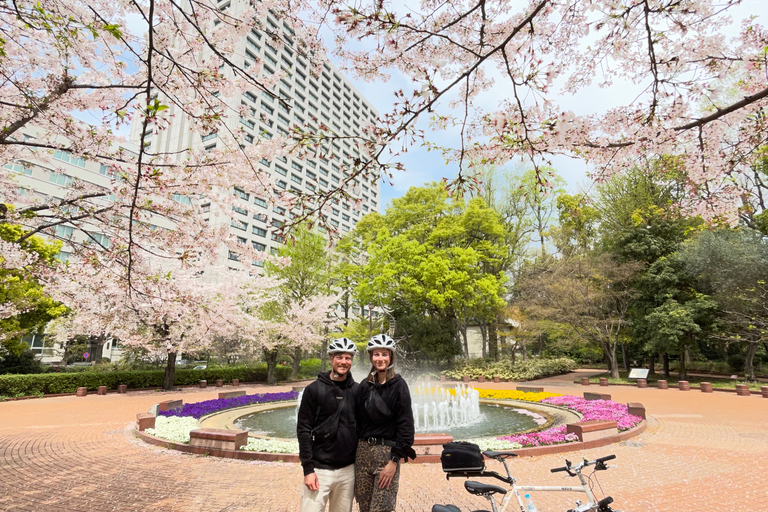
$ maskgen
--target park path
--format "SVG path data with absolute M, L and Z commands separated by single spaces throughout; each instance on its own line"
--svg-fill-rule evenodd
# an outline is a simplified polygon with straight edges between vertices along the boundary
M 297 464 L 226 460 L 185 454 L 147 445 L 133 437 L 131 430 L 136 413 L 145 411 L 159 401 L 178 397 L 190 402 L 216 398 L 216 388 L 204 390 L 188 389 L 181 392 L 138 392 L 119 395 L 50 398 L 0 403 L 0 511 L 182 511 L 186 512 L 297 511 L 301 471 Z M 616 508 L 630 512 L 661 511 L 695 512 L 719 509 L 722 502 L 731 511 L 765 510 L 766 493 L 763 478 L 768 468 L 768 400 L 756 395 L 742 398 L 730 393 L 710 394 L 617 386 L 599 389 L 610 393 L 617 402 L 642 401 L 649 414 L 649 427 L 643 434 L 623 443 L 577 453 L 521 458 L 512 462 L 513 473 L 521 484 L 555 485 L 568 482 L 548 469 L 562 465 L 564 457 L 574 460 L 616 453 L 615 469 L 600 473 L 601 487 L 615 499 Z M 484 500 L 465 493 L 461 479 L 446 481 L 439 465 L 407 464 L 403 469 L 398 511 L 430 512 L 433 503 L 454 503 L 465 511 L 489 507 Z M 585 371 L 537 382 L 551 392 L 579 395 L 586 389 L 572 382 Z M 534 495 L 541 511 L 566 511 L 578 496 L 551 493 Z M 289 390 L 288 386 L 273 387 L 243 386 L 249 393 Z M 516 383 L 476 384 L 485 388 L 514 389 Z

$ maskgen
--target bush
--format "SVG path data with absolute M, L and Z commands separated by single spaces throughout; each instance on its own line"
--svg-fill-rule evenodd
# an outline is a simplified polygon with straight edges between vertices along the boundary
M 321 359 L 317 358 L 311 358 L 313 359 L 301 360 L 301 367 L 299 373 L 299 378 L 306 379 L 313 379 L 317 377 L 318 373 L 320 373 L 321 363 Z M 330 368 L 330 363 L 328 363 L 327 367 Z
M 129 389 L 162 387 L 164 378 L 164 370 L 129 371 L 53 373 L 22 375 L 0 375 L 0 395 L 13 397 L 46 394 L 74 393 L 78 387 L 86 387 L 90 390 L 96 390 L 98 386 L 105 385 L 109 389 L 117 389 L 118 385 L 125 384 Z M 267 365 L 245 367 L 241 366 L 200 370 L 184 369 L 176 369 L 174 381 L 176 385 L 195 385 L 201 380 L 212 382 L 218 379 L 229 382 L 236 378 L 243 382 L 265 382 L 267 378 Z M 291 373 L 291 367 L 276 367 L 276 379 L 287 380 Z
M 32 350 L 26 349 L 19 355 L 7 354 L 2 358 L 0 358 L 0 375 L 5 374 L 34 374 L 43 373 L 46 371 L 36 357 Z
M 532 380 L 549 376 L 563 374 L 574 370 L 579 367 L 576 362 L 569 358 L 544 359 L 535 358 L 525 361 L 518 361 L 513 365 L 510 359 L 504 359 L 497 362 L 481 359 L 471 359 L 458 361 L 452 369 L 442 372 L 447 377 L 460 380 L 465 374 L 474 380 L 481 375 L 490 378 L 497 376 L 505 380 Z

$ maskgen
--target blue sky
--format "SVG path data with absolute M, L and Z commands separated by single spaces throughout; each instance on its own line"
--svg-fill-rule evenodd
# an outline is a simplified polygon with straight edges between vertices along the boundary
M 385 179 L 381 184 L 381 210 L 383 211 L 392 199 L 403 195 L 411 186 L 420 186 L 427 182 L 438 181 L 444 177 L 451 178 L 455 176 L 457 166 L 453 163 L 447 164 L 438 152 L 427 152 L 424 148 L 414 147 L 397 158 L 406 165 L 406 172 L 396 172 L 391 185 Z M 616 83 L 609 89 L 602 89 L 596 86 L 585 89 L 575 96 L 557 98 L 564 110 L 571 110 L 579 114 L 599 113 L 634 98 L 640 90 L 636 85 L 626 83 Z M 360 80 L 348 73 L 347 77 L 381 114 L 388 112 L 394 100 L 393 92 L 402 89 L 407 92 L 413 89 L 403 75 L 396 71 L 391 71 L 391 79 L 385 82 L 370 83 Z M 589 168 L 582 160 L 561 156 L 552 158 L 552 164 L 561 176 L 567 180 L 569 193 L 590 190 L 592 183 L 588 176 Z M 758 22 L 768 26 L 768 0 L 746 0 L 731 10 L 735 30 L 741 20 L 751 15 L 758 16 Z M 448 144 L 458 138 L 450 132 L 433 133 L 428 134 L 428 138 Z M 485 107 L 490 108 L 504 97 L 492 91 L 484 100 Z M 422 121 L 421 128 L 428 129 Z

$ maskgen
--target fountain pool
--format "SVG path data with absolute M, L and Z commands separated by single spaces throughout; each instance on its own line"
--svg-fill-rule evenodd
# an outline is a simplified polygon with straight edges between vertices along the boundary
M 547 422 L 548 418 L 538 412 L 512 405 L 488 404 L 480 403 L 478 391 L 462 385 L 458 385 L 451 389 L 425 384 L 418 384 L 411 389 L 413 415 L 417 433 L 450 433 L 454 439 L 464 439 L 504 435 L 536 429 Z M 234 422 L 236 427 L 250 432 L 254 435 L 290 439 L 296 437 L 296 408 L 286 407 L 263 411 L 241 417 Z

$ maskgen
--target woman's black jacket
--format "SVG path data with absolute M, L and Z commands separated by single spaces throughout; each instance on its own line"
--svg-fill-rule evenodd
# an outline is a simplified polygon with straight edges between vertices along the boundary
M 392 455 L 401 458 L 407 455 L 413 457 L 412 447 L 415 433 L 410 393 L 406 382 L 399 374 L 382 384 L 365 382 L 361 382 L 357 410 L 357 430 L 359 438 L 365 440 L 369 438 L 381 438 L 393 442 Z M 388 408 L 390 413 L 388 417 L 382 421 L 374 421 L 366 409 L 366 403 L 370 403 L 370 393 L 378 393 Z

